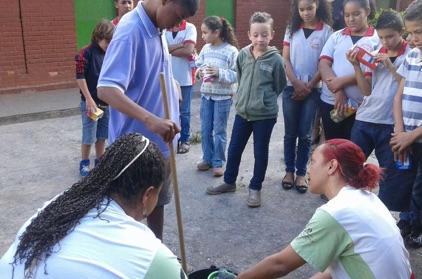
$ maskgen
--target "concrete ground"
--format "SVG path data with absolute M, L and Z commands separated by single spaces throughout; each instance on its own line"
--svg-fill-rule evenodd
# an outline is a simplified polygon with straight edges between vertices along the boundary
M 187 258 L 194 270 L 206 268 L 213 264 L 239 270 L 243 269 L 287 245 L 303 228 L 315 210 L 322 202 L 319 197 L 308 193 L 301 195 L 294 191 L 285 191 L 281 189 L 280 184 L 283 173 L 283 121 L 280 115 L 274 130 L 270 147 L 269 165 L 262 192 L 263 198 L 262 208 L 251 209 L 246 206 L 247 186 L 253 170 L 252 138 L 244 153 L 238 180 L 240 185 L 235 193 L 218 196 L 205 196 L 205 187 L 223 182 L 221 178 L 214 178 L 210 172 L 197 172 L 195 166 L 201 155 L 201 145 L 193 145 L 189 153 L 177 156 L 177 167 L 180 189 Z M 81 127 L 80 118 L 77 114 L 78 94 L 76 90 L 63 90 L 39 95 L 39 97 L 18 94 L 13 96 L 0 96 L 0 152 L 2 156 L 0 162 L 0 232 L 0 256 L 4 253 L 12 241 L 18 229 L 42 204 L 71 185 L 79 179 L 78 174 L 79 150 Z M 178 239 L 174 204 L 173 202 L 166 207 L 164 241 L 176 254 L 178 251 Z M 410 251 L 413 270 L 417 277 L 422 275 L 422 249 Z M 192 130 L 196 133 L 199 129 L 199 99 L 197 95 L 192 101 Z M 290 274 L 285 278 L 309 278 L 315 271 L 308 264 L 297 271 Z M 234 114 L 233 110 L 227 127 L 230 134 Z M 67 117 L 53 118 L 62 115 Z

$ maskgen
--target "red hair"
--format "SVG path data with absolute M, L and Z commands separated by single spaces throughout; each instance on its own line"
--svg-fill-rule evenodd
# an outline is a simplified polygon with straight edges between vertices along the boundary
M 340 173 L 349 185 L 357 189 L 366 188 L 372 189 L 377 187 L 380 179 L 382 171 L 378 166 L 369 163 L 365 164 L 366 157 L 361 148 L 349 140 L 343 139 L 333 139 L 327 141 L 322 148 L 322 154 L 327 161 L 334 159 L 338 161 L 339 165 L 339 171 Z

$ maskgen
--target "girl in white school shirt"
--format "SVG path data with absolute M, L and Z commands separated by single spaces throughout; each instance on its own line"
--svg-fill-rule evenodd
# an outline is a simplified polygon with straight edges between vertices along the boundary
M 354 122 L 355 116 L 350 116 L 342 121 L 337 123 L 332 120 L 329 112 L 335 108 L 342 115 L 348 106 L 357 108 L 363 100 L 363 96 L 356 83 L 355 74 L 352 64 L 347 59 L 346 54 L 355 44 L 370 52 L 378 48 L 380 42 L 377 34 L 374 28 L 368 25 L 368 18 L 371 14 L 373 7 L 372 1 L 368 0 L 344 0 L 344 15 L 346 27 L 332 34 L 326 43 L 321 53 L 319 67 L 323 82 L 320 105 L 320 110 L 326 139 L 341 138 L 350 139 L 350 133 Z
M 283 43 L 283 57 L 285 62 L 288 85 L 283 92 L 283 112 L 285 128 L 284 145 L 284 159 L 286 167 L 286 174 L 282 182 L 282 187 L 287 190 L 294 188 L 300 193 L 305 193 L 308 187 L 305 180 L 306 168 L 311 148 L 311 134 L 320 96 L 321 78 L 318 68 L 318 60 L 324 44 L 332 33 L 332 28 L 327 24 L 331 24 L 331 14 L 329 5 L 326 0 L 293 0 L 292 5 L 292 16 L 291 21 L 286 31 Z M 299 142 L 296 148 L 296 141 Z M 295 170 L 297 175 L 295 180 Z

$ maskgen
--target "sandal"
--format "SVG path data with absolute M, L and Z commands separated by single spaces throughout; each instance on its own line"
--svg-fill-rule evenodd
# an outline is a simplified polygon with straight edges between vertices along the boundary
M 298 184 L 296 183 L 297 179 L 294 184 L 294 186 L 297 192 L 301 193 L 302 194 L 306 193 L 308 189 L 308 186 L 306 180 L 303 181 L 304 184 Z
M 308 187 L 305 183 L 305 185 L 296 185 L 295 183 L 294 187 L 295 185 L 295 189 L 298 190 L 296 191 L 302 194 L 306 193 L 308 189 Z
M 294 184 L 293 182 L 289 182 L 285 181 L 285 180 L 287 176 L 287 174 L 286 174 L 283 179 L 281 185 L 282 183 L 282 188 L 285 190 L 289 190 L 293 188 Z
M 188 152 L 189 152 L 190 148 L 190 143 L 186 142 L 180 143 L 182 142 L 179 142 L 177 148 L 177 153 L 180 154 L 184 154 Z

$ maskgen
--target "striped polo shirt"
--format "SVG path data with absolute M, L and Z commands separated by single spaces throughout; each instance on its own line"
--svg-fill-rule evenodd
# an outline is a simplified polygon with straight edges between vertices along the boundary
M 356 115 L 356 120 L 379 124 L 386 124 L 390 125 L 394 124 L 393 113 L 393 100 L 399 86 L 399 83 L 383 63 L 379 63 L 374 71 L 367 67 L 365 69 L 365 76 L 372 76 L 371 94 L 369 96 L 365 96 L 361 105 L 358 109 Z M 408 46 L 407 42 L 403 40 L 397 57 L 393 64 L 396 69 L 400 67 L 404 61 L 408 52 L 410 51 L 410 47 Z M 379 51 L 379 53 L 386 53 L 389 51 L 383 47 Z
M 303 28 L 298 29 L 295 33 L 291 34 L 290 28 L 287 28 L 282 45 L 289 47 L 290 59 L 295 76 L 300 80 L 304 82 L 310 82 L 318 71 L 318 60 L 324 45 L 332 33 L 332 28 L 328 25 L 322 22 L 320 22 L 310 36 L 306 38 Z M 291 82 L 288 80 L 287 86 L 292 86 Z
M 409 52 L 400 68 L 397 72 L 405 79 L 405 83 L 402 100 L 403 119 L 405 131 L 412 131 L 422 126 L 422 54 L 420 48 L 414 48 Z M 417 142 L 422 143 L 422 138 L 417 140 Z
M 291 246 L 301 258 L 318 270 L 323 272 L 328 268 L 333 279 L 371 279 L 375 278 L 390 279 L 406 279 L 411 278 L 411 270 L 408 253 L 404 246 L 402 238 L 394 219 L 388 210 L 375 194 L 368 191 L 356 189 L 349 186 L 344 186 L 337 195 L 327 203 L 319 207 L 301 234 L 292 241 Z
M 378 48 L 379 42 L 379 38 L 374 27 L 369 27 L 363 37 L 353 44 L 352 37 L 352 33 L 351 29 L 347 28 L 337 31 L 330 36 L 321 53 L 320 59 L 325 59 L 332 62 L 332 70 L 337 77 L 348 76 L 355 74 L 352 64 L 347 60 L 346 53 L 356 45 L 361 47 L 370 52 Z M 357 85 L 354 85 L 343 88 L 352 105 L 357 108 L 363 100 L 363 96 Z M 330 91 L 325 83 L 323 83 L 321 98 L 322 101 L 331 105 L 334 105 L 335 101 L 335 95 Z

